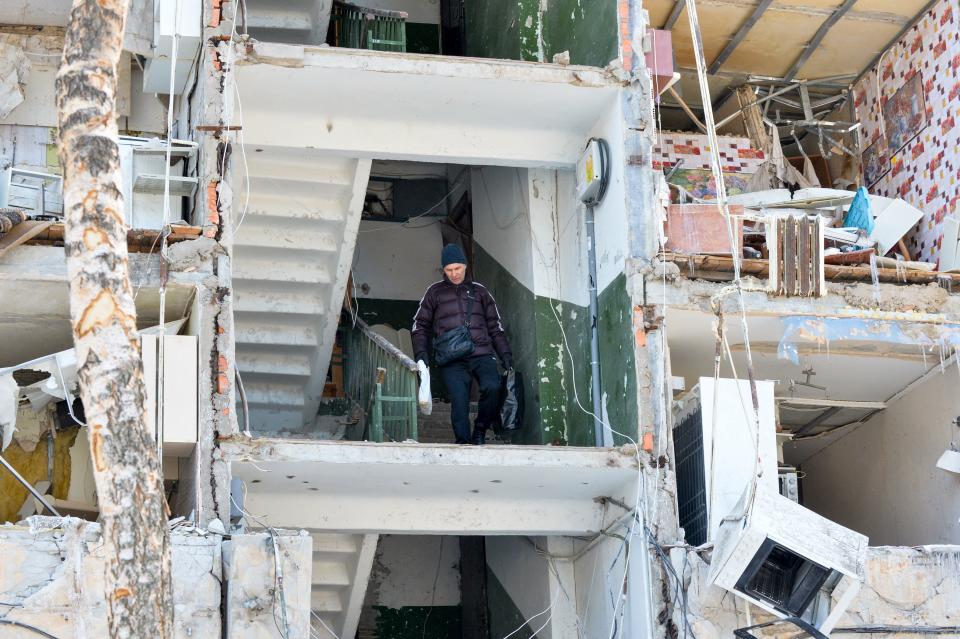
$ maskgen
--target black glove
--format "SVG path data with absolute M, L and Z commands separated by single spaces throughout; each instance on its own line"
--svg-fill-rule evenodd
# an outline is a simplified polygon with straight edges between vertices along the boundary
M 428 367 L 430 363 L 428 356 L 426 353 L 420 353 L 415 355 L 415 361 L 423 361 Z
M 513 356 L 507 355 L 501 357 L 502 364 L 505 370 L 510 370 L 514 368 L 514 365 L 512 357 Z

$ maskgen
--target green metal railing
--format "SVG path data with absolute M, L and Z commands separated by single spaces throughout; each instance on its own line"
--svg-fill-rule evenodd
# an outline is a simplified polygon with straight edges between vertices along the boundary
M 330 42 L 331 46 L 386 51 L 406 52 L 406 39 L 405 22 L 407 18 L 406 12 L 367 8 L 339 0 L 334 0 L 331 15 L 332 26 Z
M 347 396 L 362 407 L 366 418 L 366 439 L 375 442 L 417 440 L 418 376 L 416 363 L 383 337 L 373 332 L 367 324 L 358 318 L 354 327 L 348 329 L 346 333 L 344 360 Z

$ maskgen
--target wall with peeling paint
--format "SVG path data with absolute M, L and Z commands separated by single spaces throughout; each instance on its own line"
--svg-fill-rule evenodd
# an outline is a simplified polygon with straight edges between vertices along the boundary
M 937 372 L 862 425 L 851 427 L 848 433 L 803 462 L 800 467 L 804 474 L 802 485 L 805 505 L 826 517 L 868 536 L 873 544 L 904 545 L 960 543 L 960 476 L 936 468 L 937 459 L 948 447 L 956 430 L 953 422 L 960 413 L 960 397 L 956 394 L 957 372 L 952 366 L 942 373 Z
M 575 203 L 572 172 L 493 167 L 473 171 L 472 187 L 476 271 L 478 280 L 488 286 L 498 301 L 518 371 L 523 374 L 526 403 L 523 429 L 513 435 L 513 441 L 532 444 L 546 443 L 588 445 L 593 443 L 591 420 L 576 402 L 590 410 L 588 285 L 583 209 Z
M 569 50 L 571 63 L 603 67 L 616 58 L 618 41 L 616 15 L 616 2 L 612 0 L 468 0 L 465 4 L 467 40 L 467 54 L 471 56 L 550 62 L 555 54 Z
M 459 542 L 457 537 L 386 535 L 380 537 L 360 621 L 360 634 L 374 639 L 461 639 L 461 603 L 459 561 Z

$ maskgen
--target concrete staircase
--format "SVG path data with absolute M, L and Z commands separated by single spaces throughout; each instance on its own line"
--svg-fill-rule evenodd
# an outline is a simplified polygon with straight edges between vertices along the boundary
M 374 534 L 348 534 L 326 533 L 311 531 L 313 542 L 313 560 L 311 604 L 312 611 L 311 620 L 314 636 L 324 639 L 353 638 L 356 634 L 367 586 L 372 568 L 379 536 Z
M 283 147 L 260 146 L 248 148 L 246 165 L 249 172 L 249 204 L 247 200 L 244 162 L 237 162 L 239 174 L 234 192 L 234 213 L 242 221 L 234 239 L 233 258 L 234 314 L 237 364 L 248 399 L 251 431 L 263 434 L 283 432 L 308 433 L 313 425 L 325 383 L 340 310 L 350 271 L 371 161 L 326 156 L 314 150 Z
M 333 0 L 256 0 L 248 3 L 247 27 L 250 35 L 261 41 L 291 44 L 318 45 L 323 44 L 326 40 Z

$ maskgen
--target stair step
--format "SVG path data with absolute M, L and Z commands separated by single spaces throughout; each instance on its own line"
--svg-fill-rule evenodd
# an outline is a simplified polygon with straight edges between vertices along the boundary
M 283 431 L 300 431 L 304 425 L 303 409 L 299 408 L 282 408 L 258 406 L 249 406 L 250 414 L 250 430 L 257 434 L 267 435 Z
M 318 345 L 318 338 L 316 328 L 316 318 L 308 315 L 291 315 L 279 316 L 275 314 L 235 311 L 234 323 L 235 329 L 235 341 L 239 344 L 273 344 L 293 346 L 307 346 L 314 347 Z
M 327 262 L 329 255 L 310 251 L 284 250 L 244 246 L 234 246 L 233 275 L 234 282 L 241 280 L 255 280 L 323 284 L 331 284 L 332 280 Z
M 312 582 L 315 587 L 319 585 L 333 587 L 344 587 L 351 585 L 351 577 L 344 562 L 340 561 L 332 561 L 324 559 L 319 560 L 315 558 L 313 564 Z
M 316 200 L 338 200 L 344 203 L 348 202 L 353 189 L 352 174 L 347 176 L 345 170 L 342 175 L 330 174 L 331 181 L 327 181 L 320 176 L 305 175 L 298 177 L 290 173 L 283 175 L 270 175 L 271 171 L 267 170 L 265 174 L 257 169 L 251 169 L 250 176 L 250 187 L 251 193 L 275 194 L 293 201 L 300 201 L 302 206 L 308 207 Z M 244 180 L 241 184 L 242 193 L 246 192 L 246 185 Z
M 262 280 L 234 280 L 235 310 L 242 311 L 272 313 L 287 313 L 311 315 L 322 315 L 325 311 L 325 307 L 318 294 L 319 288 L 307 284 L 299 283 L 277 282 Z
M 325 533 L 311 532 L 311 536 L 313 541 L 313 550 L 315 554 L 319 552 L 326 553 L 336 553 L 349 554 L 356 553 L 359 548 L 359 539 L 354 535 L 339 533 Z
M 340 246 L 335 233 L 331 230 L 311 221 L 269 216 L 248 216 L 235 236 L 235 245 L 273 248 L 282 250 L 293 249 L 318 252 L 336 252 Z
M 310 357 L 301 349 L 294 347 L 284 347 L 265 345 L 241 344 L 236 347 L 237 366 L 242 375 L 251 374 L 265 374 L 289 376 L 309 376 L 311 372 L 311 364 Z
M 305 405 L 305 396 L 303 384 L 289 383 L 265 382 L 256 380 L 244 379 L 244 386 L 247 398 L 248 404 L 253 404 L 288 407 L 301 407 Z
M 356 168 L 356 160 L 326 155 L 316 150 L 299 147 L 285 147 L 269 145 L 258 145 L 253 153 L 247 153 L 247 166 L 251 176 L 300 180 L 352 187 Z
M 262 215 L 285 218 L 297 218 L 331 222 L 332 223 L 342 222 L 346 215 L 345 198 L 333 197 L 298 199 L 282 193 L 275 192 L 251 191 L 249 204 L 246 204 L 244 187 L 242 185 L 239 199 L 235 200 L 235 210 L 242 211 L 246 208 L 246 216 L 245 221 L 252 216 Z
M 312 590 L 311 595 L 311 609 L 319 613 L 338 613 L 343 611 L 343 604 L 339 592 L 332 590 L 324 589 L 326 590 Z
M 319 614 L 315 612 L 311 615 L 312 631 L 314 639 L 339 639 L 332 633 L 337 624 L 332 615 L 324 614 Z M 318 615 L 322 618 L 326 628 L 317 619 L 314 615 Z M 364 639 L 358 635 L 357 639 Z

